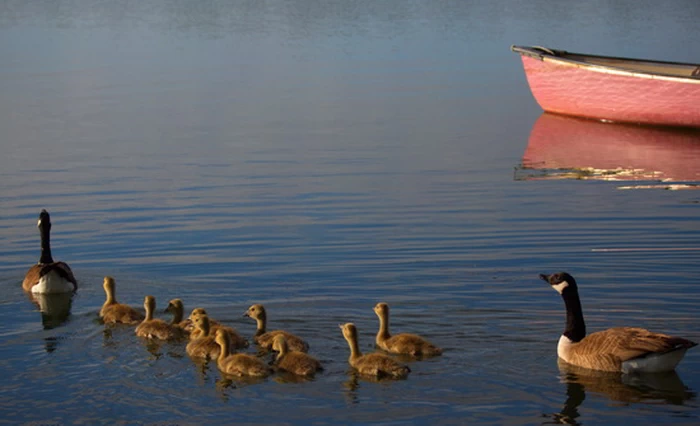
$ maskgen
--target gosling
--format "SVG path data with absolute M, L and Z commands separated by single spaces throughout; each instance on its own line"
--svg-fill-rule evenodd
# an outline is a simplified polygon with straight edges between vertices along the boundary
M 216 359 L 220 356 L 220 346 L 215 341 L 214 337 L 210 332 L 210 323 L 208 315 L 198 315 L 193 319 L 194 327 L 198 330 L 197 337 L 193 338 L 191 333 L 191 339 L 186 347 L 187 354 L 192 357 Z
M 312 377 L 318 371 L 323 370 L 319 361 L 313 357 L 303 352 L 295 351 L 289 351 L 285 335 L 279 334 L 273 340 L 272 350 L 278 353 L 275 360 L 275 364 L 278 368 L 299 376 Z
M 254 304 L 243 314 L 257 321 L 257 328 L 254 339 L 261 348 L 268 351 L 272 349 L 274 338 L 278 335 L 283 335 L 287 343 L 289 350 L 307 353 L 309 348 L 309 344 L 299 337 L 291 333 L 281 330 L 277 330 L 266 332 L 266 311 L 263 305 L 259 304 Z
M 139 323 L 144 320 L 144 315 L 132 307 L 124 304 L 118 303 L 116 299 L 115 279 L 109 276 L 104 277 L 103 287 L 106 295 L 106 299 L 100 311 L 99 315 L 105 324 L 111 324 L 120 323 L 134 325 Z
M 272 369 L 260 359 L 252 355 L 240 353 L 235 354 L 231 354 L 230 349 L 230 344 L 228 336 L 223 330 L 218 330 L 215 336 L 215 340 L 220 348 L 220 355 L 217 360 L 217 365 L 220 371 L 226 374 L 242 377 L 243 376 L 262 377 L 266 377 L 272 373 Z
M 364 355 L 363 356 L 359 348 L 357 329 L 353 323 L 347 323 L 343 325 L 339 325 L 342 331 L 344 337 L 348 343 L 350 350 L 349 364 L 361 374 L 378 378 L 382 378 L 386 377 L 393 378 L 406 378 L 410 371 L 410 368 L 399 363 L 390 357 L 382 353 L 377 352 Z
M 144 306 L 146 314 L 145 319 L 136 327 L 135 332 L 137 336 L 151 339 L 166 340 L 174 340 L 184 337 L 184 332 L 178 327 L 168 323 L 163 320 L 154 318 L 154 313 L 156 306 L 156 302 L 153 296 L 147 295 L 144 300 Z
M 407 333 L 403 333 L 392 336 L 389 331 L 389 307 L 386 303 L 382 302 L 376 304 L 373 309 L 379 320 L 379 330 L 376 336 L 376 345 L 383 350 L 393 354 L 410 355 L 414 357 L 424 357 L 437 356 L 442 354 L 442 349 L 434 345 L 419 335 Z
M 233 348 L 238 349 L 247 348 L 249 345 L 248 341 L 234 328 L 224 325 L 217 321 L 216 321 L 209 317 L 210 329 L 210 335 L 214 336 L 217 330 L 222 329 L 229 335 L 229 339 Z M 204 308 L 196 308 L 191 312 L 189 319 L 191 321 L 198 316 L 203 315 L 208 315 Z M 199 337 L 200 330 L 194 328 L 191 332 L 190 337 L 191 339 Z
M 184 314 L 184 305 L 181 299 L 173 299 L 169 301 L 168 305 L 164 311 L 164 313 L 169 313 L 174 314 L 170 324 L 182 330 L 185 335 L 189 335 L 193 327 L 191 320 L 187 319 L 183 320 Z

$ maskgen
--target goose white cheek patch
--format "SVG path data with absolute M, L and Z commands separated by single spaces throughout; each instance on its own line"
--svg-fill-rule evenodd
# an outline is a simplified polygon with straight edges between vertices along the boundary
M 552 286 L 559 294 L 563 294 L 562 293 L 566 287 L 567 288 L 569 285 L 570 284 L 566 281 L 564 281 L 560 283 Z

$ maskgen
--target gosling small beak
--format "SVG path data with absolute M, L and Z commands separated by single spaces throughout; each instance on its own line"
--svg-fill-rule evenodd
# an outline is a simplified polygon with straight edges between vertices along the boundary
M 344 325 L 342 324 L 340 324 L 338 325 L 340 329 L 343 329 L 344 327 Z
M 246 317 L 250 317 L 249 312 L 247 311 L 241 316 Z

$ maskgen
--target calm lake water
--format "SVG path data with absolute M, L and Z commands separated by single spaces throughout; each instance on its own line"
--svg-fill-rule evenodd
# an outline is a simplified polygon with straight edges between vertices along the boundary
M 565 323 L 561 299 L 537 275 L 566 269 L 578 279 L 590 332 L 615 325 L 638 325 L 700 341 L 700 190 L 700 133 L 603 124 L 543 115 L 529 92 L 518 56 L 509 51 L 510 44 L 541 45 L 573 51 L 689 62 L 700 62 L 700 4 L 696 1 L 532 2 L 488 1 L 91 1 L 7 1 L 0 3 L 0 261 L 0 417 L 2 423 L 69 424 L 127 423 L 418 424 L 699 424 L 700 349 L 691 350 L 674 374 L 646 377 L 597 375 L 557 365 L 556 343 Z M 183 298 L 187 312 L 197 306 L 251 337 L 255 325 L 241 314 L 253 303 L 266 304 L 271 328 L 286 328 L 305 337 L 326 370 L 308 383 L 275 376 L 256 384 L 224 380 L 215 366 L 194 363 L 181 344 L 154 344 L 136 338 L 131 327 L 104 328 L 96 315 L 105 298 L 101 286 L 103 275 L 115 276 L 119 301 L 141 307 L 144 295 L 155 295 L 160 313 L 170 298 Z M 381 300 L 391 304 L 393 331 L 420 332 L 445 349 L 443 357 L 412 363 L 408 380 L 374 382 L 353 376 L 347 363 L 348 349 L 337 324 L 352 321 L 359 329 L 362 350 L 371 351 L 378 323 L 371 307 Z M 39 259 L 38 213 L 44 207 L 53 215 L 53 257 L 70 263 L 81 285 L 75 298 L 49 304 L 71 315 L 45 314 L 20 289 L 25 271 Z

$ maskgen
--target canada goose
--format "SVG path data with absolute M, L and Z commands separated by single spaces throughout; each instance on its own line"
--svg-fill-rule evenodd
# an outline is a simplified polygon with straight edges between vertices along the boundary
M 350 348 L 350 356 L 348 360 L 349 364 L 361 374 L 376 377 L 384 377 L 403 378 L 407 376 L 410 371 L 409 367 L 401 364 L 385 354 L 377 352 L 364 355 L 360 352 L 358 341 L 357 329 L 353 323 L 347 323 L 339 326 Z
M 115 279 L 107 275 L 104 279 L 103 286 L 106 296 L 106 300 L 101 309 L 99 315 L 105 324 L 113 323 L 136 324 L 140 323 L 144 319 L 144 315 L 135 309 L 127 305 L 118 303 L 116 299 Z
M 210 332 L 210 327 L 209 316 L 201 314 L 193 318 L 194 327 L 199 330 L 197 337 L 190 340 L 186 347 L 186 352 L 193 357 L 216 359 L 220 356 L 220 347 L 215 341 L 214 337 Z
M 156 305 L 155 297 L 148 295 L 144 298 L 144 307 L 146 314 L 144 320 L 136 327 L 135 332 L 137 336 L 154 339 L 165 340 L 172 340 L 184 337 L 184 331 L 178 327 L 168 323 L 163 320 L 154 318 L 154 313 Z
M 210 331 L 210 335 L 214 336 L 217 330 L 221 329 L 229 335 L 229 340 L 232 346 L 232 348 L 237 349 L 247 348 L 249 345 L 248 341 L 233 328 L 222 324 L 220 322 L 216 321 L 209 317 Z M 192 322 L 198 315 L 207 315 L 207 314 L 204 308 L 196 308 L 191 313 L 189 318 Z M 201 331 L 196 328 L 191 330 L 190 338 L 193 339 L 199 337 Z
M 217 367 L 224 373 L 236 376 L 244 376 L 265 377 L 272 373 L 272 369 L 260 359 L 252 355 L 240 353 L 235 354 L 231 354 L 230 349 L 230 344 L 228 336 L 223 330 L 217 330 L 215 337 L 215 342 L 219 345 L 221 354 L 217 360 Z
M 38 263 L 30 267 L 24 278 L 22 286 L 25 291 L 29 291 L 33 293 L 62 293 L 77 291 L 77 282 L 69 265 L 64 262 L 54 262 L 51 254 L 50 241 L 50 235 L 51 223 L 49 214 L 46 210 L 42 210 L 37 225 L 40 231 L 41 245 L 41 255 Z
M 403 333 L 392 336 L 389 332 L 389 306 L 383 302 L 375 304 L 374 311 L 379 319 L 379 329 L 375 340 L 378 347 L 388 352 L 395 354 L 404 354 L 416 357 L 425 356 L 436 356 L 442 354 L 442 350 L 420 336 L 415 334 Z
M 577 284 L 574 278 L 565 271 L 549 275 L 540 274 L 540 278 L 550 284 L 562 297 L 565 303 L 567 313 L 565 330 L 559 340 L 557 350 L 558 356 L 568 363 L 577 366 L 595 370 L 627 373 L 632 372 L 662 372 L 674 370 L 688 349 L 698 344 L 682 338 L 651 332 L 645 329 L 633 327 L 619 327 L 593 333 L 587 336 Z
M 282 330 L 277 330 L 266 332 L 266 311 L 263 305 L 259 304 L 255 304 L 250 306 L 244 315 L 256 320 L 257 324 L 257 329 L 254 339 L 261 348 L 270 351 L 272 347 L 275 335 L 284 335 L 289 349 L 293 351 L 308 352 L 309 346 L 304 340 L 293 334 Z
M 184 305 L 181 299 L 173 299 L 169 301 L 167 308 L 165 308 L 164 313 L 170 313 L 174 315 L 170 324 L 179 328 L 182 329 L 185 334 L 189 335 L 189 334 L 193 327 L 191 320 L 187 319 L 183 321 L 184 313 Z
M 297 351 L 289 351 L 285 336 L 279 333 L 273 340 L 272 350 L 278 352 L 275 362 L 278 368 L 300 376 L 305 376 L 309 377 L 314 375 L 318 371 L 323 369 L 319 361 L 306 353 Z

